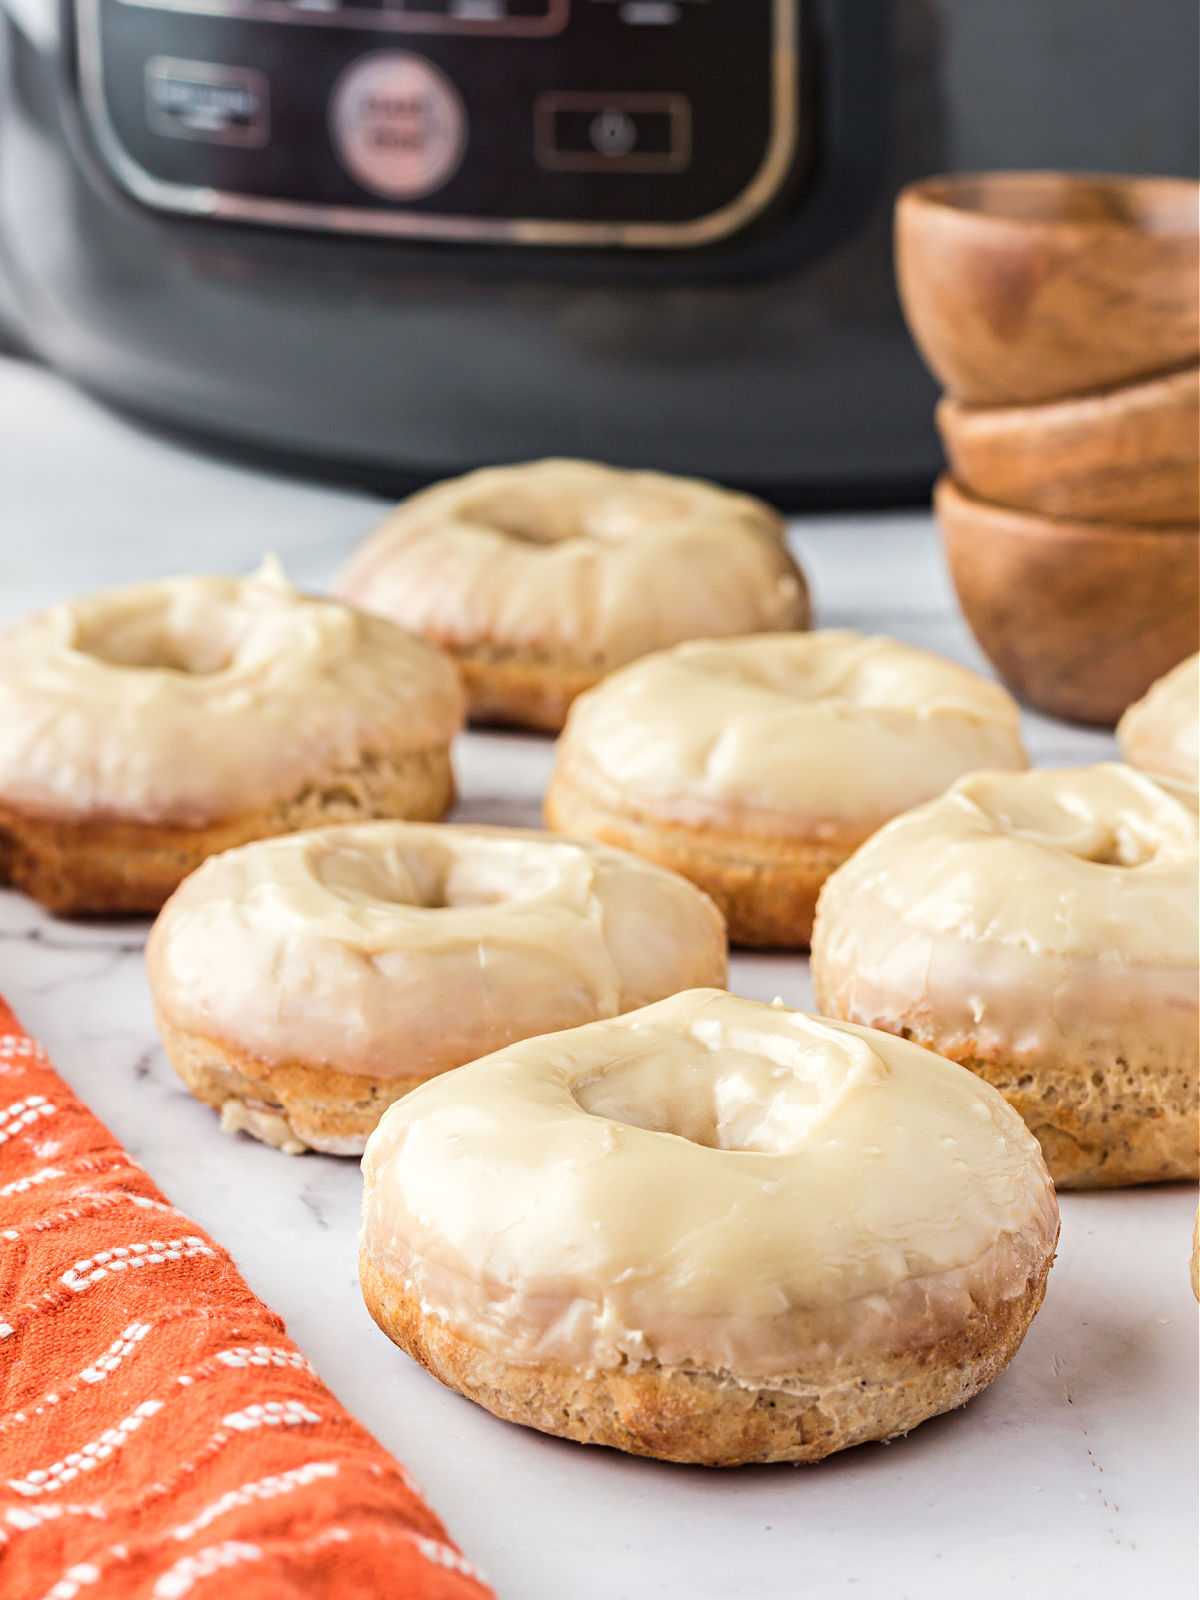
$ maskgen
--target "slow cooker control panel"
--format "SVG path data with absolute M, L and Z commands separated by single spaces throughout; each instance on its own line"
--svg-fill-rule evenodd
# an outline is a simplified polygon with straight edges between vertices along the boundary
M 141 202 L 156 209 L 263 225 L 403 237 L 516 244 L 694 248 L 734 236 L 765 213 L 795 179 L 803 159 L 799 0 L 217 0 L 76 0 L 80 95 L 95 146 L 112 176 Z

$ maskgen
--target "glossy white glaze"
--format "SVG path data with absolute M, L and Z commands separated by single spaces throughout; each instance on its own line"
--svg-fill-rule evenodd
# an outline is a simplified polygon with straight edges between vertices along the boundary
M 249 576 L 190 576 L 153 580 L 63 600 L 0 631 L 0 799 L 39 815 L 201 826 L 289 801 L 308 783 L 328 783 L 374 757 L 386 760 L 445 747 L 462 725 L 462 695 L 451 663 L 419 638 L 346 606 L 298 593 L 274 562 Z
M 1059 1213 L 1037 1143 L 1002 1097 L 965 1070 L 902 1039 L 708 989 L 693 989 L 617 1018 L 513 1045 L 406 1095 L 387 1109 L 364 1154 L 364 1247 L 377 1269 L 418 1297 L 425 1313 L 509 1363 L 568 1365 L 589 1374 L 651 1363 L 724 1372 L 747 1384 L 835 1384 L 903 1350 L 925 1350 L 961 1331 L 975 1307 L 1022 1296 L 1054 1247 Z
M 1082 1073 L 1125 1058 L 1170 1074 L 1196 1073 L 1199 944 L 1196 805 L 1123 763 L 1068 770 L 973 774 L 940 797 L 894 820 L 870 838 L 824 885 L 811 954 L 818 1002 L 827 1013 L 899 1032 L 908 1027 L 957 1056 L 1009 1059 L 1031 1073 L 1074 1063 Z
M 152 929 L 146 960 L 159 1013 L 175 1027 L 200 1034 L 268 1062 L 300 1063 L 381 1078 L 432 1076 L 519 1039 L 616 1015 L 685 987 L 725 981 L 725 929 L 717 907 L 689 883 L 621 851 L 531 831 L 375 821 L 259 841 L 210 859 L 177 890 Z
M 594 463 L 554 459 L 480 471 L 432 487 L 398 506 L 353 555 L 335 582 L 336 593 L 451 648 L 527 652 L 599 673 L 681 639 L 804 626 L 809 611 L 805 583 L 786 553 L 781 519 L 761 502 L 700 481 L 654 473 L 621 471 Z
M 1115 733 L 1126 761 L 1168 781 L 1195 788 L 1200 780 L 1200 654 L 1186 659 L 1152 685 L 1145 695 L 1125 712 Z
M 900 641 L 830 629 L 688 643 L 637 661 L 576 700 L 560 742 L 559 757 L 565 774 L 577 767 L 619 803 L 667 820 L 788 833 L 820 833 L 822 825 L 867 831 L 892 815 L 939 793 L 962 774 L 980 767 L 1021 768 L 1026 764 L 1016 703 L 994 682 Z

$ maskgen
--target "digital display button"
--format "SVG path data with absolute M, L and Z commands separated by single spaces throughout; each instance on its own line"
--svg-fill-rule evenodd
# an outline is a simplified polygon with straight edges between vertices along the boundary
M 336 81 L 330 103 L 330 128 L 342 166 L 365 188 L 390 199 L 410 200 L 442 188 L 458 168 L 466 146 L 467 118 L 462 99 L 449 79 L 427 59 L 409 52 L 384 51 L 366 55 L 350 65 Z
M 539 165 L 549 170 L 663 173 L 683 171 L 689 164 L 691 151 L 690 104 L 685 96 L 671 93 L 618 93 L 559 91 L 542 94 L 535 103 L 534 149 Z
M 145 63 L 146 121 L 152 131 L 171 137 L 258 148 L 268 141 L 270 124 L 268 83 L 264 73 L 243 67 L 157 56 Z

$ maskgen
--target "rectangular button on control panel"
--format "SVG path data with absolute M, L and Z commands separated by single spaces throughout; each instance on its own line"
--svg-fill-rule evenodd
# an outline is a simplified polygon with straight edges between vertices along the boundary
M 268 81 L 263 73 L 252 69 L 214 63 L 155 56 L 145 64 L 146 123 L 154 132 L 173 137 L 258 148 L 268 141 L 270 124 Z
M 690 106 L 686 96 L 672 93 L 620 93 L 557 91 L 540 94 L 534 108 L 536 161 L 545 169 L 573 171 L 678 172 L 688 167 L 691 152 Z

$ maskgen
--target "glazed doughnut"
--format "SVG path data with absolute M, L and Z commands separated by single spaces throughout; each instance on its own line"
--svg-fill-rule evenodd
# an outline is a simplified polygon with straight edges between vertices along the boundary
M 464 676 L 472 718 L 557 730 L 573 698 L 618 665 L 683 639 L 805 627 L 809 617 L 806 583 L 785 549 L 781 518 L 761 502 L 702 482 L 650 472 L 631 472 L 583 461 L 551 460 L 484 470 L 433 487 L 404 502 L 353 556 L 335 583 L 335 592 L 353 603 L 391 618 L 450 652 Z
M 0 633 L 0 875 L 58 913 L 124 913 L 156 911 L 182 878 L 210 854 L 251 839 L 327 822 L 377 816 L 439 818 L 454 799 L 449 743 L 462 724 L 462 693 L 451 664 L 427 644 L 380 619 L 298 593 L 270 562 L 251 578 L 185 577 L 108 591 L 30 616 Z
M 893 821 L 865 844 L 827 883 L 821 896 L 813 942 L 813 978 L 818 1007 L 827 1014 L 901 1034 L 968 1067 L 1000 1090 L 1035 1132 L 1058 1187 L 1098 1187 L 1197 1176 L 1197 810 L 1129 767 L 1113 764 L 1071 771 L 973 774 L 941 798 Z
M 884 1034 L 700 989 L 622 1017 L 518 1044 L 423 1086 L 390 1108 L 367 1144 L 360 1274 L 368 1310 L 390 1337 L 444 1383 L 503 1417 L 556 1435 L 674 1461 L 719 1465 L 815 1460 L 862 1441 L 890 1437 L 970 1399 L 1011 1361 L 1041 1301 L 1059 1227 L 1054 1194 L 1035 1142 L 1000 1096 L 955 1065 Z
M 147 962 L 158 1022 L 169 1056 L 194 1095 L 220 1109 L 224 1127 L 246 1131 L 285 1150 L 359 1154 L 386 1105 L 424 1080 L 524 1037 L 615 1015 L 696 983 L 722 984 L 725 977 L 725 930 L 714 905 L 691 885 L 621 852 L 524 830 L 381 822 L 322 829 L 254 843 L 209 860 L 176 891 L 150 933 Z
M 1128 708 L 1117 725 L 1116 734 L 1124 759 L 1132 765 L 1159 778 L 1195 789 L 1200 783 L 1200 655 L 1192 655 L 1152 685 L 1144 697 Z
M 817 893 L 826 876 L 882 823 L 979 766 L 1024 767 L 1016 705 L 1002 688 L 953 663 L 892 640 L 828 631 L 735 640 L 691 642 L 633 664 L 585 695 L 575 707 L 560 741 L 545 808 L 550 827 L 624 847 L 687 876 L 713 896 L 727 918 L 732 941 L 749 945 L 797 946 L 808 943 Z

